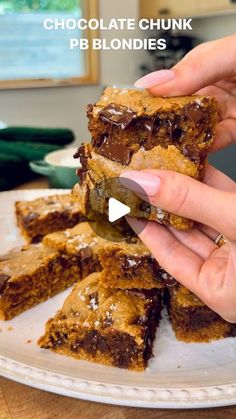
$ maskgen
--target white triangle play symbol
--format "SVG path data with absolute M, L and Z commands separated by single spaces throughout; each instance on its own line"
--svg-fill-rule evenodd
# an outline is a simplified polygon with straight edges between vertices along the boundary
M 126 205 L 119 201 L 114 198 L 110 198 L 108 202 L 108 217 L 110 222 L 113 222 L 126 215 L 130 213 L 130 208 Z

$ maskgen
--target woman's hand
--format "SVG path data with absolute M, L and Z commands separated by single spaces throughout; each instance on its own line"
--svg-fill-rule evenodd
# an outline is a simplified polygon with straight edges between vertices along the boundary
M 219 107 L 220 121 L 217 126 L 217 134 L 215 143 L 212 150 L 217 150 L 236 142 L 236 34 L 222 39 L 201 44 L 188 53 L 181 61 L 170 70 L 162 70 L 151 73 L 136 82 L 136 87 L 147 88 L 151 94 L 161 96 L 171 96 L 195 94 L 212 95 L 216 97 L 218 102 Z
M 175 172 L 159 170 L 122 172 L 121 182 L 138 194 L 140 189 L 135 190 L 135 185 L 139 184 L 148 197 L 140 196 L 144 199 L 149 198 L 150 203 L 176 214 L 193 219 L 198 222 L 197 226 L 190 231 L 182 231 L 169 227 L 165 227 L 155 222 L 145 222 L 129 217 L 128 220 L 134 231 L 142 231 L 139 236 L 162 267 L 183 285 L 197 295 L 202 301 L 226 320 L 230 322 L 236 322 L 236 186 L 234 182 L 223 174 L 209 166 L 205 180 L 207 184 L 203 184 L 191 178 Z M 213 242 L 221 231 L 227 238 L 227 243 L 220 248 Z M 134 181 L 127 183 L 126 179 Z
M 236 183 L 220 172 L 208 165 L 203 184 L 191 178 L 175 172 L 157 170 L 126 172 L 122 173 L 121 181 L 129 188 L 135 183 L 140 185 L 147 195 L 151 203 L 168 211 L 196 221 L 196 227 L 189 232 L 179 231 L 171 227 L 167 228 L 155 222 L 149 222 L 139 236 L 150 250 L 161 266 L 186 287 L 196 294 L 202 301 L 226 320 L 230 322 L 236 322 Z M 171 70 L 163 70 L 149 74 L 136 83 L 137 87 L 147 88 L 152 95 L 169 96 L 195 94 L 214 95 L 217 99 L 219 106 L 220 120 L 217 126 L 217 138 L 212 150 L 218 150 L 236 141 L 236 35 L 219 40 L 202 44 L 190 52 Z M 221 232 L 227 237 L 227 243 L 220 248 L 213 242 Z M 140 231 L 140 221 L 133 218 L 128 219 L 134 230 Z M 125 182 L 126 177 L 134 182 Z

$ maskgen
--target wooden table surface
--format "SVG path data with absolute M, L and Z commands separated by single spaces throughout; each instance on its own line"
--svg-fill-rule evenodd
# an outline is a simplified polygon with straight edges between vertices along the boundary
M 67 397 L 57 395 L 32 388 L 0 377 L 0 419 L 82 419 L 144 419 L 150 419 L 159 418 L 166 419 L 170 418 L 181 419 L 203 418 L 226 419 L 236 418 L 236 406 L 207 409 L 183 410 L 157 409 L 147 409 L 123 407 L 84 401 Z M 16 189 L 22 189 L 43 188 L 47 187 L 47 182 L 43 179 L 23 185 Z

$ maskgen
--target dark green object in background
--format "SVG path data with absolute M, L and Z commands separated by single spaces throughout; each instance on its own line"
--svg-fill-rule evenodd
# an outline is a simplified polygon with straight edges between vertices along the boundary
M 18 157 L 13 155 L 13 156 L 8 155 L 8 154 L 1 151 L 0 152 L 0 170 L 2 170 L 4 168 L 8 168 L 13 170 L 14 169 L 14 165 L 19 163 L 23 160 Z
M 43 159 L 45 155 L 51 152 L 56 150 L 61 149 L 61 146 L 52 144 L 35 143 L 16 141 L 13 142 L 0 140 L 0 153 L 4 153 L 11 156 L 16 156 L 26 161 L 38 160 Z
M 0 140 L 15 141 L 29 142 L 34 143 L 34 142 L 41 143 L 54 144 L 63 146 L 69 144 L 75 139 L 74 134 L 71 130 L 64 128 L 41 128 L 16 126 L 6 127 L 7 128 L 0 129 Z
M 58 150 L 71 143 L 75 139 L 74 134 L 71 130 L 62 128 L 48 128 L 20 127 L 12 126 L 0 130 L 0 191 L 11 189 L 20 184 L 33 179 L 37 176 L 30 170 L 29 165 L 30 161 L 42 160 L 49 153 Z
M 25 182 L 29 179 L 34 179 L 35 175 L 29 170 L 28 162 L 24 161 L 16 156 L 11 156 L 0 152 L 0 190 L 2 191 L 7 190 L 14 187 L 19 184 Z

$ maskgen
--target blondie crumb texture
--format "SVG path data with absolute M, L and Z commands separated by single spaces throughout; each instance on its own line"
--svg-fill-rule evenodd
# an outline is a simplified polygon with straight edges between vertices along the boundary
M 39 198 L 31 201 L 17 201 L 15 204 L 17 223 L 23 235 L 27 241 L 35 243 L 40 242 L 45 235 L 57 231 L 72 227 L 80 221 L 84 220 L 85 216 L 82 213 L 80 204 L 72 199 L 71 194 L 63 194 L 61 195 L 57 195 Z
M 29 245 L 17 250 L 13 250 L 0 258 L 0 319 L 4 320 L 8 320 L 39 303 L 48 299 L 70 286 L 81 278 L 80 259 L 75 255 L 71 257 L 39 244 L 40 245 Z
M 168 308 L 170 320 L 177 339 L 186 342 L 207 342 L 228 337 L 236 336 L 236 324 L 232 324 L 225 321 L 216 313 L 209 308 L 196 296 L 181 286 L 182 287 L 175 287 L 169 291 L 169 295 Z
M 115 290 L 104 288 L 100 285 L 99 273 L 94 273 L 75 286 L 72 292 L 66 300 L 61 310 L 58 311 L 54 318 L 49 319 L 46 325 L 45 335 L 40 338 L 38 343 L 41 348 L 50 349 L 55 352 L 76 358 L 96 362 L 107 365 L 138 371 L 142 371 L 147 365 L 148 360 L 152 355 L 152 347 L 160 317 L 161 307 L 161 292 L 157 290 L 148 291 L 138 290 Z

